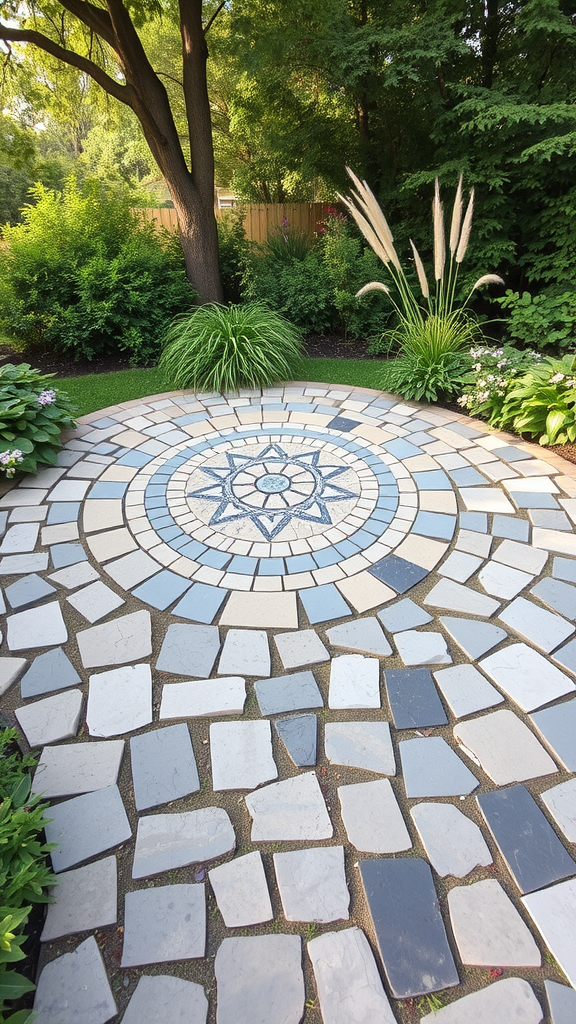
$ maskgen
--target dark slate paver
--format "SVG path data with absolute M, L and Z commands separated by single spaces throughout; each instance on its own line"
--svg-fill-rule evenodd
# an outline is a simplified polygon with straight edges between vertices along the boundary
M 447 718 L 437 691 L 434 685 L 430 671 L 423 668 L 388 670 L 384 673 L 385 682 L 392 711 L 394 723 L 397 729 L 408 729 L 435 726 L 447 724 Z
M 274 725 L 279 737 L 295 765 L 299 767 L 313 766 L 316 762 L 317 752 L 317 719 L 315 715 L 297 715 L 276 720 Z
M 420 858 L 398 858 L 394 859 L 373 859 L 360 861 L 361 878 L 369 905 L 384 970 L 394 997 L 401 999 L 422 995 L 459 984 L 459 977 L 449 946 L 429 865 Z
M 142 810 L 175 800 L 197 791 L 200 784 L 189 731 L 187 725 L 183 723 L 162 728 L 130 738 L 131 762 L 135 801 L 137 810 Z
M 528 893 L 576 874 L 576 863 L 569 855 L 533 798 L 524 786 L 516 785 L 507 789 L 480 794 L 477 799 L 481 810 L 512 875 L 522 893 Z
M 371 566 L 368 571 L 377 578 L 388 585 L 398 593 L 402 594 L 418 583 L 429 574 L 429 570 L 423 568 L 395 555 L 388 555 Z
M 21 680 L 21 694 L 23 698 L 27 698 L 74 686 L 81 681 L 79 675 L 66 655 L 62 647 L 59 647 L 35 658 L 30 667 Z
M 312 672 L 309 670 L 271 679 L 259 680 L 255 683 L 255 690 L 261 714 L 268 715 L 303 709 L 323 707 L 323 699 Z

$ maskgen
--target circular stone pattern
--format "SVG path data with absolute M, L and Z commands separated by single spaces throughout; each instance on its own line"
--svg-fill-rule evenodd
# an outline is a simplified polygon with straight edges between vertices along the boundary
M 68 438 L 55 466 L 0 488 L 0 597 L 7 609 L 0 673 L 1 702 L 40 757 L 33 785 L 51 803 L 45 833 L 58 879 L 44 925 L 35 1008 L 41 1021 L 146 1024 L 165 1015 L 199 1024 L 370 1024 L 481 1024 L 576 1020 L 576 537 L 576 472 L 562 460 L 440 408 L 407 405 L 381 393 L 328 386 L 294 385 L 230 396 L 180 394 L 154 397 L 93 415 Z

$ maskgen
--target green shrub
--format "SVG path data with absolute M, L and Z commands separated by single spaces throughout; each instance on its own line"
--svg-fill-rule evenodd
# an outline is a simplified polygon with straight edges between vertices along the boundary
M 478 329 L 474 323 L 461 317 L 460 311 L 455 311 L 450 316 L 430 314 L 421 324 L 408 322 L 401 327 L 402 354 L 396 359 L 388 361 L 384 366 L 379 381 L 379 386 L 384 390 L 396 392 L 408 399 L 436 401 L 441 398 L 450 399 L 461 392 L 466 373 L 470 370 L 471 358 L 466 350 L 477 334 Z
M 573 349 L 576 343 L 576 291 L 564 291 L 560 293 L 544 292 L 533 296 L 528 292 L 519 293 L 507 289 L 504 296 L 496 300 L 502 308 L 509 311 L 509 316 L 505 322 L 506 333 L 511 338 L 529 347 L 541 350 L 552 347 L 558 350 Z
M 239 303 L 242 297 L 242 281 L 247 261 L 249 244 L 245 232 L 243 224 L 244 217 L 243 206 L 225 212 L 217 221 L 219 252 L 219 261 L 225 298 L 227 302 Z
M 535 438 L 543 445 L 571 443 L 576 439 L 576 355 L 566 355 L 561 359 L 545 358 L 520 377 L 508 391 L 498 421 L 498 425 Z
M 366 340 L 370 352 L 387 351 L 388 345 L 382 343 L 383 332 L 391 325 L 391 311 L 381 292 L 374 291 L 361 300 L 356 294 L 366 280 L 381 280 L 385 275 L 373 251 L 363 245 L 360 234 L 352 234 L 350 220 L 332 208 L 320 226 L 318 248 L 332 288 L 332 301 L 334 309 L 334 326 L 343 330 L 346 337 Z
M 24 363 L 17 366 L 6 364 L 0 367 L 0 469 L 10 478 L 18 468 L 24 472 L 36 472 L 38 463 L 52 465 L 56 464 L 57 452 L 61 448 L 60 432 L 74 426 L 73 408 L 66 394 L 51 386 L 53 374 L 43 375 Z
M 304 332 L 321 334 L 329 330 L 334 318 L 331 284 L 321 257 L 316 251 L 309 251 L 303 260 L 291 256 L 280 259 L 253 251 L 249 257 L 243 284 L 243 295 L 245 299 L 265 302 Z
M 49 804 L 39 802 L 41 797 L 31 794 L 30 768 L 36 759 L 9 751 L 16 738 L 16 730 L 7 729 L 0 733 L 0 1019 L 8 1024 L 24 1024 L 31 1012 L 24 1009 L 10 1014 L 10 1004 L 35 988 L 34 984 L 17 971 L 11 969 L 11 965 L 26 958 L 22 948 L 26 938 L 23 930 L 33 903 L 46 903 L 50 899 L 45 890 L 58 881 L 47 866 L 47 855 L 52 847 L 41 842 L 40 835 L 46 823 L 44 813 Z
M 166 338 L 167 343 L 160 361 L 160 367 L 171 387 L 223 392 L 234 391 L 243 386 L 252 387 L 264 386 L 289 378 L 292 366 L 302 354 L 301 333 L 288 321 L 259 301 L 243 305 L 232 305 L 228 307 L 212 304 L 197 307 L 191 314 L 177 318 L 168 330 Z
M 501 425 L 501 412 L 509 389 L 527 369 L 542 358 L 538 353 L 531 351 L 520 351 L 508 345 L 500 348 L 485 346 L 476 346 L 470 350 L 471 368 L 464 378 L 466 390 L 458 399 L 458 404 L 465 408 L 473 414 L 486 418 L 491 425 Z
M 157 234 L 152 224 L 142 224 L 130 210 L 128 196 L 106 190 L 99 182 L 89 181 L 80 188 L 72 177 L 60 194 L 36 185 L 32 193 L 37 205 L 25 207 L 23 223 L 5 230 L 5 246 L 0 254 L 0 324 L 5 331 L 31 346 L 40 344 L 57 351 L 69 353 L 76 359 L 125 351 L 133 362 L 152 361 L 158 353 L 163 332 L 171 318 L 191 305 L 194 295 L 186 277 L 182 252 L 177 240 L 167 233 Z
M 283 218 L 280 225 L 271 228 L 268 234 L 267 242 L 262 247 L 262 251 L 265 256 L 271 256 L 274 260 L 287 261 L 295 260 L 303 261 L 314 246 L 307 232 L 291 226 L 287 218 Z

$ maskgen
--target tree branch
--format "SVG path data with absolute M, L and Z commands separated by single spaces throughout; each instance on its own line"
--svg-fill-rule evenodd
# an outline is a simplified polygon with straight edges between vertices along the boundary
M 107 11 L 90 3 L 85 0 L 60 0 L 64 8 L 70 13 L 76 17 L 88 27 L 99 35 L 113 48 L 115 48 L 115 38 L 111 20 Z
M 226 0 L 221 0 L 221 2 L 216 10 L 209 19 L 203 30 L 204 36 L 207 33 L 218 15 L 225 6 Z
M 0 40 L 7 42 L 16 42 L 31 43 L 51 55 L 69 65 L 77 68 L 92 77 L 104 90 L 124 104 L 131 106 L 131 95 L 132 91 L 128 86 L 124 86 L 109 75 L 100 67 L 92 61 L 73 51 L 63 47 L 38 31 L 20 29 L 0 23 Z

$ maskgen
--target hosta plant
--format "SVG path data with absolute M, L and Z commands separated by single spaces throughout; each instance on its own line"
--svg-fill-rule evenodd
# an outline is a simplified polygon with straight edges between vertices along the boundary
M 216 304 L 203 305 L 174 320 L 167 333 L 166 344 L 160 360 L 160 367 L 166 379 L 173 387 L 222 392 L 235 391 L 242 387 L 266 386 L 290 377 L 292 367 L 302 354 L 302 343 L 300 331 L 282 316 L 274 312 L 264 303 L 256 301 L 227 307 Z
M 386 367 L 381 384 L 388 388 L 392 379 L 397 391 L 405 397 L 425 397 L 434 400 L 441 396 L 450 397 L 459 391 L 463 374 L 470 364 L 466 349 L 481 336 L 479 329 L 466 308 L 474 292 L 486 285 L 505 283 L 497 274 L 485 274 L 477 280 L 462 304 L 457 301 L 457 285 L 460 268 L 469 244 L 474 204 L 474 194 L 472 190 L 464 213 L 462 177 L 459 182 L 453 207 L 447 246 L 445 234 L 444 212 L 437 179 L 433 203 L 433 265 L 434 282 L 431 286 L 418 250 L 411 240 L 411 246 L 421 297 L 415 294 L 395 248 L 393 236 L 385 216 L 366 182 L 361 181 L 348 169 L 355 188 L 349 198 L 340 196 L 367 240 L 388 271 L 393 289 L 378 281 L 369 282 L 358 292 L 359 296 L 373 290 L 381 290 L 387 294 L 397 314 L 399 325 L 392 335 L 400 350 L 400 357 L 395 368 Z
M 520 434 L 527 434 L 538 439 L 540 444 L 546 445 L 570 443 L 576 441 L 576 355 L 566 355 L 561 359 L 545 358 L 526 372 L 507 393 L 499 421 L 500 426 L 510 428 Z
M 509 391 L 519 377 L 535 364 L 539 363 L 543 357 L 538 353 L 531 351 L 521 351 L 507 345 L 500 348 L 480 345 L 470 349 L 471 369 L 464 377 L 465 391 L 458 399 L 458 404 L 473 414 L 482 416 L 492 425 L 500 425 L 502 409 Z
M 18 365 L 6 364 L 0 368 L 0 472 L 10 479 L 17 470 L 35 473 L 39 464 L 55 465 L 61 442 L 60 438 L 62 431 L 74 426 L 73 407 L 65 394 L 52 385 L 52 375 L 44 375 L 25 363 Z

